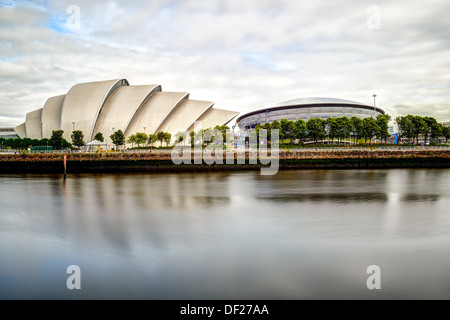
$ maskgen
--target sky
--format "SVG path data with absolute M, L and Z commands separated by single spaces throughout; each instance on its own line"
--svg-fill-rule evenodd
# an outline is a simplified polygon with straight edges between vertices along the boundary
M 450 121 L 450 0 L 351 1 L 249 0 L 206 0 L 100 1 L 91 0 L 25 1 L 0 0 L 0 127 L 11 127 L 24 122 L 26 113 L 42 107 L 49 97 L 64 94 L 76 83 L 125 78 L 133 85 L 161 84 L 163 91 L 190 92 L 190 99 L 214 101 L 216 108 L 238 111 L 241 115 L 286 100 L 309 97 L 328 97 L 345 99 L 373 105 L 373 94 L 377 95 L 375 104 L 393 116 L 412 114 L 434 116 L 440 121 Z

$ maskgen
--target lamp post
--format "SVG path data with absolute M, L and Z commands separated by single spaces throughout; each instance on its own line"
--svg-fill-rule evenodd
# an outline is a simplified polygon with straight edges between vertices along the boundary
M 376 111 L 376 96 L 378 95 L 374 94 L 373 93 L 374 103 L 374 111 Z
M 75 122 L 72 122 L 73 126 L 73 131 L 75 131 Z
M 113 135 L 115 134 L 115 127 L 112 127 Z M 113 144 L 113 139 L 112 142 Z

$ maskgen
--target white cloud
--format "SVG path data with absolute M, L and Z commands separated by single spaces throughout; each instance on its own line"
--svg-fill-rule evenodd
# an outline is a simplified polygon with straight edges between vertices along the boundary
M 25 119 L 25 113 L 42 106 L 48 97 L 65 93 L 76 83 L 125 77 L 133 84 L 161 84 L 164 90 L 191 92 L 191 98 L 215 101 L 216 107 L 234 110 L 244 113 L 272 103 L 299 97 L 322 96 L 349 99 L 371 104 L 373 92 L 377 94 L 377 105 L 394 114 L 416 113 L 434 116 L 443 121 L 450 120 L 450 72 L 450 24 L 447 17 L 450 7 L 449 1 L 377 1 L 381 12 L 381 30 L 368 30 L 366 23 L 368 18 L 367 7 L 375 3 L 364 1 L 330 1 L 312 2 L 265 0 L 227 1 L 206 1 L 194 0 L 105 2 L 77 0 L 81 15 L 81 29 L 72 31 L 65 28 L 66 10 L 73 1 L 11 2 L 11 5 L 0 5 L 0 126 L 9 125 L 18 119 Z

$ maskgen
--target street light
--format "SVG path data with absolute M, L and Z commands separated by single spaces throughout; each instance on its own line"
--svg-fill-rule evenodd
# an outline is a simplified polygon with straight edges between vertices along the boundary
M 374 103 L 374 111 L 376 111 L 376 96 L 378 95 L 374 94 L 373 93 Z
M 73 126 L 73 131 L 75 131 L 75 122 L 72 122 Z
M 115 134 L 115 127 L 112 127 L 113 135 Z M 112 142 L 113 144 L 113 140 L 112 138 Z

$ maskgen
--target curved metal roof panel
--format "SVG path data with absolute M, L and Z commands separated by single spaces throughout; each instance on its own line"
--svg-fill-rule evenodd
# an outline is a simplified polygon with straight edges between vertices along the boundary
M 102 109 L 95 125 L 92 140 L 96 133 L 101 132 L 107 141 L 113 132 L 121 129 L 124 133 L 127 124 L 134 116 L 137 111 L 153 93 L 161 91 L 161 85 L 141 85 L 139 86 L 122 86 L 112 93 Z
M 61 112 L 64 99 L 66 95 L 58 95 L 60 96 L 51 97 L 47 100 L 43 108 L 41 120 L 42 124 L 42 138 L 50 138 L 53 130 L 59 130 L 61 125 L 60 120 L 61 122 Z
M 43 107 L 39 109 L 35 110 L 28 113 L 27 112 L 26 119 L 26 133 L 28 138 L 35 139 L 42 139 L 42 128 L 41 119 Z
M 67 94 L 64 100 L 61 115 L 61 129 L 64 130 L 64 138 L 70 142 L 71 131 L 75 130 L 79 130 L 83 131 L 86 140 L 90 141 L 92 137 L 94 128 L 99 114 L 109 96 L 118 88 L 122 86 L 128 86 L 128 83 L 126 79 L 119 79 L 117 80 L 112 80 L 77 84 L 72 87 Z
M 274 104 L 275 105 L 273 105 L 269 107 L 291 106 L 309 105 L 318 104 L 343 104 L 350 105 L 348 104 L 355 105 L 365 105 L 363 104 L 358 102 L 342 99 L 331 98 L 315 97 L 310 97 L 306 98 L 301 98 L 289 100 Z
M 156 131 L 170 132 L 173 136 L 174 135 L 180 132 L 185 132 L 195 121 L 197 119 L 215 104 L 212 102 L 186 99 L 174 110 L 170 114 Z
M 22 139 L 26 137 L 27 137 L 26 130 L 26 123 L 22 123 L 14 128 L 14 129 L 18 136 Z
M 235 118 L 239 113 L 237 112 L 226 110 L 221 109 L 211 108 L 197 119 L 196 121 L 202 121 L 202 129 L 214 128 L 217 124 L 221 126 L 227 124 Z M 193 123 L 188 130 L 191 131 L 195 128 Z
M 144 132 L 148 134 L 154 134 L 159 127 L 166 118 L 177 106 L 183 99 L 187 99 L 189 97 L 189 93 L 172 92 L 156 92 L 150 96 L 148 100 L 144 103 L 142 105 L 127 125 L 124 133 L 127 137 L 138 132 Z

